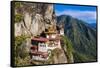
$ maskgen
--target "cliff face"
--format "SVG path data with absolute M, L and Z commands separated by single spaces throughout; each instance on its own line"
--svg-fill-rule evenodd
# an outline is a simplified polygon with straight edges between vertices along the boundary
M 15 52 L 18 52 L 15 55 L 15 65 L 17 66 L 26 65 L 30 65 L 30 62 L 29 62 L 31 58 L 30 59 L 29 55 L 31 44 L 31 40 L 30 36 L 31 37 L 38 35 L 44 31 L 46 30 L 44 29 L 48 29 L 48 28 L 51 24 L 56 26 L 56 16 L 54 11 L 53 4 L 36 3 L 30 3 L 20 2 L 16 2 L 15 5 L 15 30 L 14 28 L 15 32 Z M 35 62 L 34 60 L 34 64 L 36 65 L 45 64 L 51 64 L 64 63 L 68 63 L 68 58 L 67 58 L 65 53 L 63 49 L 54 49 L 52 52 L 52 54 L 49 60 L 45 62 L 41 63 L 42 62 Z M 30 37 L 27 37 L 28 36 Z
M 42 4 L 38 3 L 40 4 L 32 3 L 23 3 L 25 2 L 18 4 L 18 3 L 14 5 L 19 7 L 16 7 L 15 12 L 15 17 L 17 14 L 21 14 L 23 18 L 22 19 L 22 20 L 16 22 L 15 25 L 15 36 L 25 35 L 29 35 L 34 36 L 39 34 L 47 28 L 48 28 L 48 25 L 52 24 L 56 25 L 55 22 L 56 24 L 55 15 L 53 9 L 53 5 L 51 4 L 44 4 L 40 3 Z

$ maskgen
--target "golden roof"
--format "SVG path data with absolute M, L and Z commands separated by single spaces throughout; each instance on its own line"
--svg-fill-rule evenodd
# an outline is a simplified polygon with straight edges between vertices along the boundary
M 48 27 L 48 32 L 44 32 L 47 33 L 58 33 L 56 31 L 56 27 L 54 25 L 50 25 L 49 29 Z
M 49 31 L 44 33 L 51 34 L 53 33 L 54 34 L 57 32 L 55 31 Z

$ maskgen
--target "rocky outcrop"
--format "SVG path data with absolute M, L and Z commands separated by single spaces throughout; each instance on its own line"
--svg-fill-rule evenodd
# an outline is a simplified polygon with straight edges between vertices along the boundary
M 23 3 L 25 2 L 19 4 L 21 5 L 17 6 L 19 7 L 15 9 L 15 14 L 22 14 L 23 18 L 20 22 L 16 22 L 15 25 L 15 36 L 25 35 L 29 35 L 34 36 L 38 35 L 47 28 L 48 28 L 48 25 L 52 24 L 56 25 L 55 15 L 53 9 L 53 5 L 51 4 L 44 4 L 40 3 L 42 4 L 38 3 L 37 4 L 35 3 Z
M 20 56 L 20 59 L 23 59 L 24 56 L 24 59 L 28 57 L 25 57 L 25 55 L 28 56 L 26 55 L 27 53 L 29 57 L 29 55 L 31 44 L 31 38 L 29 38 L 40 34 L 44 31 L 46 30 L 44 29 L 48 29 L 48 28 L 51 24 L 56 26 L 56 16 L 54 11 L 53 4 L 49 4 L 35 3 L 30 3 L 20 2 L 16 2 L 15 5 L 15 17 L 16 19 L 14 27 L 15 25 L 15 37 L 25 36 L 27 37 L 28 35 L 28 38 L 25 38 L 25 40 L 21 40 L 21 41 L 20 47 L 16 42 L 16 41 L 15 39 L 15 43 L 18 45 L 15 45 L 21 49 L 17 52 L 21 53 L 17 56 Z M 55 49 L 52 51 L 52 55 L 51 58 L 47 61 L 42 63 L 40 62 L 35 62 L 34 60 L 34 64 L 36 65 L 45 64 L 51 64 L 64 63 L 68 63 L 68 58 L 67 60 L 66 54 L 65 54 L 63 49 L 61 49 L 57 48 L 59 49 Z M 24 62 L 29 63 L 30 60 L 28 59 L 28 60 Z M 20 39 L 21 38 L 17 39 L 18 42 Z M 18 60 L 18 57 L 17 58 Z

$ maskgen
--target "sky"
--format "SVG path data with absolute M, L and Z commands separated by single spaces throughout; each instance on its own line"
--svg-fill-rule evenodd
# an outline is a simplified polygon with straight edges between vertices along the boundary
M 64 15 L 71 15 L 71 16 L 79 19 L 84 21 L 88 23 L 96 23 L 96 7 L 94 6 L 88 6 L 74 5 L 65 5 L 59 4 L 55 4 L 54 6 L 55 12 L 57 16 Z

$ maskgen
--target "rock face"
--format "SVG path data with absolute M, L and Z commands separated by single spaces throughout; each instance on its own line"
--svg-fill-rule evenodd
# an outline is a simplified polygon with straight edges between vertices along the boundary
M 15 19 L 17 14 L 17 18 L 16 20 L 18 21 L 15 21 L 15 37 L 22 36 L 27 36 L 27 35 L 31 37 L 38 35 L 44 31 L 46 30 L 44 29 L 48 29 L 48 28 L 51 24 L 56 26 L 56 17 L 55 13 L 53 9 L 53 4 L 49 4 L 35 3 L 31 3 L 19 2 L 21 3 L 16 3 L 15 6 Z M 59 48 L 57 52 L 57 50 L 54 50 L 53 55 L 50 61 L 51 62 L 47 61 L 43 63 L 41 63 L 39 62 L 33 64 L 40 64 L 38 65 L 46 63 L 44 64 L 51 64 L 64 63 L 68 63 L 66 56 L 62 48 L 60 51 Z M 20 55 L 18 55 L 23 57 L 23 53 L 25 56 L 28 52 L 29 53 L 31 45 L 31 38 L 27 38 L 23 41 L 22 39 L 22 42 L 20 46 L 18 45 L 20 49 Z M 24 61 L 27 63 L 30 61 Z M 59 57 L 58 55 L 59 53 Z M 22 57 L 21 59 L 23 59 Z
M 52 24 L 56 25 L 55 22 L 56 24 L 55 15 L 53 9 L 53 5 L 51 4 L 41 4 L 43 3 L 40 4 L 36 3 L 38 4 L 34 3 L 23 3 L 25 2 L 21 3 L 19 7 L 15 9 L 15 14 L 19 14 L 18 13 L 22 14 L 23 18 L 20 22 L 15 23 L 15 36 L 26 35 L 28 35 L 35 36 L 39 34 L 47 28 L 48 28 L 48 25 Z

